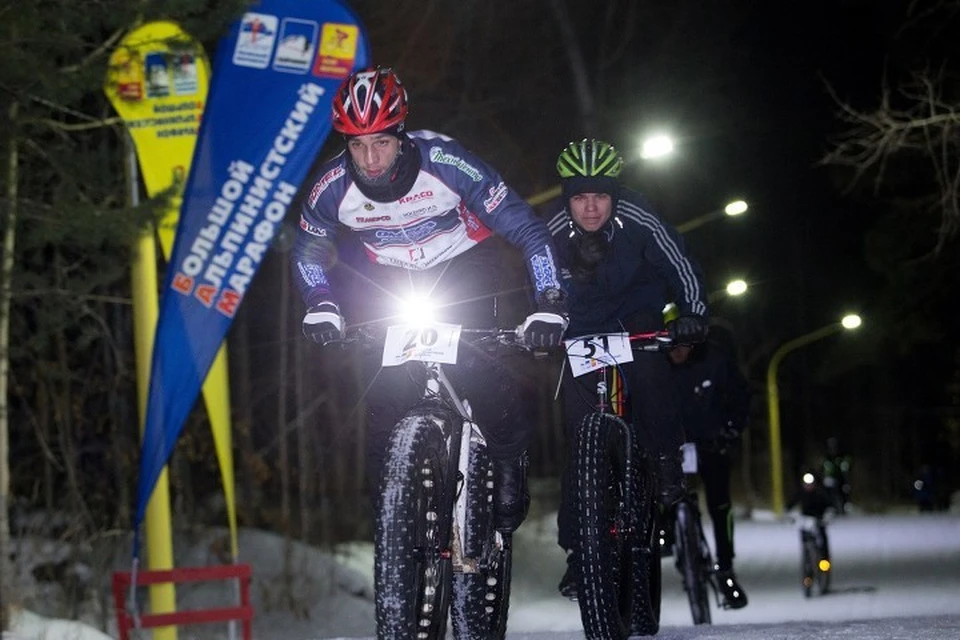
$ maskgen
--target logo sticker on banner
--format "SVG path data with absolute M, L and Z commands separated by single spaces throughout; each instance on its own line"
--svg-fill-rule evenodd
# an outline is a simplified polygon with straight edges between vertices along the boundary
M 177 96 L 192 95 L 196 93 L 198 88 L 198 79 L 197 64 L 195 56 L 190 52 L 185 52 L 178 53 L 171 57 L 171 73 L 173 80 L 173 93 Z
M 276 16 L 258 13 L 247 13 L 242 20 L 233 57 L 234 64 L 253 68 L 266 69 L 269 63 L 276 37 L 278 20 Z
M 179 191 L 184 185 L 196 143 L 198 131 L 206 102 L 210 72 L 209 63 L 201 46 L 173 22 L 159 21 L 140 25 L 126 36 L 111 55 L 105 88 L 109 100 L 126 124 L 135 145 L 145 186 L 149 196 L 154 197 L 175 187 L 168 209 L 160 221 L 158 230 L 165 257 L 170 258 L 181 204 Z
M 355 68 L 355 59 L 359 29 L 356 25 L 330 23 L 324 25 L 321 35 L 321 42 L 319 54 L 314 65 L 313 74 L 319 77 L 343 79 Z
M 317 40 L 319 25 L 315 22 L 292 19 L 284 19 L 281 25 L 279 42 L 276 56 L 273 65 L 276 70 L 304 74 L 309 71 L 317 46 Z
M 338 1 L 260 0 L 256 12 L 247 12 L 219 43 L 210 89 L 184 194 L 180 223 L 165 283 L 154 345 L 135 521 L 138 531 L 150 494 L 196 400 L 201 383 L 277 231 L 331 128 L 330 105 L 343 76 L 370 64 L 366 35 L 354 14 Z

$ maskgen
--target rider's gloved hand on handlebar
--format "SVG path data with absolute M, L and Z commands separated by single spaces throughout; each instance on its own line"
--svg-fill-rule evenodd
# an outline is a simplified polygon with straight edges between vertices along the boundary
M 707 319 L 703 316 L 696 314 L 686 314 L 678 317 L 677 319 L 667 323 L 666 328 L 672 341 L 677 344 L 697 344 L 706 340 L 709 329 L 709 325 Z
M 342 339 L 345 322 L 337 304 L 331 301 L 324 301 L 310 307 L 302 320 L 302 329 L 305 336 L 318 344 L 325 345 L 333 341 Z
M 537 311 L 527 317 L 520 328 L 523 335 L 523 340 L 526 345 L 534 347 L 555 347 L 561 344 L 563 334 L 568 325 L 568 321 L 563 293 L 554 289 L 548 289 L 540 294 L 538 307 Z

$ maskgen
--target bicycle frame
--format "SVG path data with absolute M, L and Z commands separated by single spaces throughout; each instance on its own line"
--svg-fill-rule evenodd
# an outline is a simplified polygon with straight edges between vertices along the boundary
M 378 638 L 445 638 L 448 611 L 457 636 L 503 637 L 507 619 L 511 565 L 509 535 L 495 528 L 493 495 L 495 490 L 492 465 L 481 428 L 474 422 L 471 408 L 444 370 L 444 364 L 455 364 L 462 333 L 482 334 L 480 340 L 493 339 L 500 343 L 514 342 L 515 330 L 464 330 L 458 325 L 430 323 L 423 325 L 394 325 L 386 328 L 385 337 L 374 335 L 369 329 L 353 328 L 351 341 L 370 345 L 383 344 L 383 366 L 416 366 L 425 376 L 420 400 L 407 410 L 391 432 L 382 478 L 380 504 L 375 517 L 375 579 Z
M 456 459 L 457 477 L 460 487 L 454 504 L 451 557 L 454 571 L 473 573 L 477 571 L 478 562 L 476 558 L 468 558 L 464 551 L 464 544 L 466 525 L 467 501 L 471 490 L 468 471 L 471 465 L 470 446 L 471 437 L 476 437 L 485 447 L 486 443 L 483 433 L 472 418 L 472 412 L 468 401 L 461 397 L 443 370 L 441 362 L 423 362 L 427 377 L 422 400 L 428 401 L 440 398 L 452 404 L 462 420 L 461 428 L 452 430 L 448 435 L 450 439 L 449 454 Z M 496 531 L 497 544 L 503 545 L 503 535 Z

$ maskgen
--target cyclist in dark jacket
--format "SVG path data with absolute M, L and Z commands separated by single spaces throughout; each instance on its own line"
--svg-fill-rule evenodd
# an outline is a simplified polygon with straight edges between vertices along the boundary
M 705 338 L 708 329 L 706 297 L 698 267 L 687 255 L 680 234 L 662 221 L 639 194 L 621 185 L 619 177 L 623 159 L 610 144 L 596 139 L 568 144 L 557 160 L 562 189 L 562 208 L 548 223 L 558 249 L 562 280 L 567 291 L 570 320 L 568 338 L 603 332 L 633 332 L 663 329 L 662 311 L 667 302 L 676 299 L 681 315 L 667 327 L 679 343 L 699 343 Z M 671 504 L 683 496 L 683 477 L 680 465 L 680 447 L 683 442 L 679 400 L 671 378 L 671 365 L 661 353 L 642 353 L 622 367 L 632 403 L 632 420 L 657 456 L 663 502 Z M 574 379 L 566 366 L 563 379 L 563 405 L 568 447 L 575 443 L 576 429 L 584 415 L 595 410 L 596 401 L 591 373 Z M 566 472 L 562 478 L 558 544 L 568 551 L 569 568 L 561 584 L 561 592 L 571 597 L 577 568 L 577 557 L 569 552 L 574 549 L 576 534 L 575 481 Z
M 523 253 L 539 308 L 522 324 L 526 342 L 535 346 L 557 346 L 567 322 L 552 242 L 545 224 L 494 170 L 454 140 L 431 131 L 406 132 L 407 94 L 393 70 L 376 68 L 357 72 L 345 79 L 332 103 L 333 128 L 345 136 L 346 151 L 320 166 L 307 183 L 299 229 L 292 257 L 293 274 L 308 311 L 302 321 L 305 336 L 323 345 L 341 339 L 345 323 L 340 304 L 357 321 L 381 320 L 397 315 L 397 300 L 428 293 L 433 303 L 443 305 L 437 319 L 473 327 L 495 327 L 500 257 L 492 238 L 496 233 Z M 529 500 L 525 480 L 529 421 L 523 419 L 517 385 L 508 371 L 480 354 L 468 353 L 449 371 L 451 379 L 463 387 L 479 423 L 483 425 L 498 478 L 498 527 L 513 531 L 523 520 Z M 367 462 L 371 491 L 377 492 L 389 432 L 402 414 L 417 401 L 419 388 L 404 367 L 381 368 L 379 358 L 367 360 Z M 347 235 L 359 241 L 364 257 L 354 268 L 360 273 L 349 290 L 337 290 L 331 275 L 343 254 Z
M 733 338 L 729 331 L 717 324 L 712 324 L 706 342 L 692 347 L 683 345 L 672 348 L 667 354 L 674 365 L 674 377 L 683 406 L 683 426 L 687 441 L 695 444 L 698 458 L 697 473 L 702 481 L 708 510 L 713 525 L 717 566 L 717 583 L 724 598 L 724 607 L 738 609 L 747 605 L 746 593 L 739 584 L 733 571 L 734 545 L 734 524 L 731 503 L 730 481 L 731 465 L 730 454 L 748 423 L 750 396 L 749 386 L 737 363 Z
M 791 497 L 785 506 L 788 512 L 798 508 L 802 515 L 816 519 L 816 532 L 823 550 L 825 558 L 830 559 L 829 544 L 826 527 L 826 521 L 829 513 L 836 513 L 836 506 L 833 498 L 823 485 L 821 478 L 813 470 L 807 470 L 802 473 L 800 487 Z

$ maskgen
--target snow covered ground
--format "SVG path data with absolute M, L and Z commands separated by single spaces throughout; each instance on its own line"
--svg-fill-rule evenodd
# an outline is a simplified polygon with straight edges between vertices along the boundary
M 661 638 L 682 640 L 722 638 L 799 640 L 812 637 L 874 640 L 889 639 L 960 639 L 960 517 L 956 514 L 922 514 L 848 515 L 831 523 L 830 534 L 835 569 L 832 594 L 804 599 L 799 586 L 799 545 L 796 527 L 764 513 L 755 513 L 753 519 L 736 521 L 737 572 L 751 603 L 740 611 L 713 610 L 714 625 L 694 627 L 672 559 L 665 558 Z M 254 566 L 255 638 L 267 640 L 321 640 L 375 637 L 372 597 L 372 555 L 369 543 L 347 544 L 334 556 L 258 531 L 241 531 L 241 560 Z M 583 638 L 577 605 L 560 597 L 555 589 L 564 568 L 563 552 L 555 545 L 555 512 L 533 514 L 515 536 L 513 595 L 508 640 L 579 640 Z M 177 542 L 179 566 L 218 564 L 213 552 L 216 533 L 205 532 Z M 178 588 L 181 609 L 230 605 L 230 590 L 215 585 Z M 226 628 L 211 625 L 180 628 L 179 640 L 227 638 Z M 37 619 L 30 628 L 21 622 L 17 638 L 50 640 L 84 637 L 47 630 L 39 632 Z

